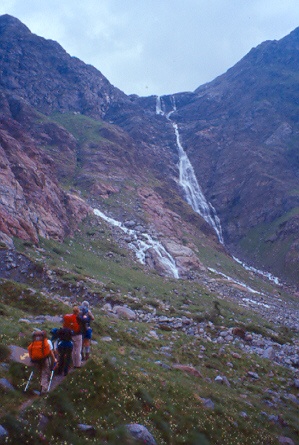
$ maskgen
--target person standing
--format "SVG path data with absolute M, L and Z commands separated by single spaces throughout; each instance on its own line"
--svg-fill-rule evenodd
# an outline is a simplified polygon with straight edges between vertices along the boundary
M 28 350 L 31 361 L 40 373 L 40 383 L 41 387 L 40 394 L 48 392 L 48 390 L 51 372 L 54 366 L 57 362 L 53 350 L 53 345 L 51 341 L 47 338 L 47 333 L 44 331 L 38 329 L 33 332 L 32 337 L 32 341 L 28 347 Z
M 82 363 L 81 357 L 82 343 L 82 326 L 79 315 L 80 315 L 80 310 L 78 306 L 74 306 L 72 314 L 68 314 L 64 315 L 63 320 L 63 328 L 69 328 L 72 332 L 72 340 L 73 344 L 72 355 L 72 360 L 74 368 L 80 368 Z
M 91 348 L 92 329 L 90 326 L 90 322 L 94 320 L 94 317 L 90 309 L 88 301 L 83 301 L 83 302 L 80 308 L 81 314 L 83 342 L 82 349 L 82 360 L 88 360 L 90 356 Z
M 72 339 L 72 330 L 68 328 L 61 327 L 57 332 L 58 341 L 57 342 L 57 348 L 59 359 L 58 357 L 58 362 L 57 375 L 61 374 L 63 370 L 65 377 L 68 373 L 70 364 L 72 357 L 73 344 Z

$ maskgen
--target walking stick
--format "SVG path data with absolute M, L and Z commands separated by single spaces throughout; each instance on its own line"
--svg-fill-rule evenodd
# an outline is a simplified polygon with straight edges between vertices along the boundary
M 24 391 L 25 392 L 26 392 L 29 386 L 31 380 L 34 373 L 34 370 L 31 371 L 31 372 L 25 388 Z
M 47 390 L 48 393 L 50 390 L 51 385 L 54 373 L 54 366 L 52 369 L 50 378 Z
M 55 359 L 53 363 L 52 361 L 52 368 L 49 382 L 47 390 L 48 393 L 50 390 L 51 385 L 54 374 L 57 364 L 57 360 Z

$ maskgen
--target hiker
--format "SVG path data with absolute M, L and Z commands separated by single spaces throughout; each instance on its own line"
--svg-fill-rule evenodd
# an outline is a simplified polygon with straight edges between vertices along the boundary
M 73 306 L 73 313 L 64 315 L 63 320 L 63 328 L 69 328 L 72 332 L 72 340 L 73 344 L 72 355 L 72 360 L 74 368 L 81 368 L 81 361 L 82 339 L 82 325 L 80 322 L 80 310 L 78 306 Z
M 82 360 L 88 360 L 90 356 L 91 348 L 92 329 L 90 326 L 90 322 L 94 320 L 94 317 L 89 307 L 89 302 L 84 300 L 80 308 L 81 312 L 82 333 L 83 337 L 82 352 Z
M 57 375 L 61 375 L 63 370 L 64 376 L 68 375 L 69 367 L 71 362 L 73 346 L 72 335 L 72 330 L 68 328 L 63 328 L 58 329 L 56 334 L 58 339 L 57 341 L 58 361 Z
M 58 338 L 58 334 L 59 328 L 54 328 L 50 330 L 51 335 L 52 335 L 50 340 L 51 340 L 53 346 L 53 350 L 56 360 L 58 357 L 58 352 L 57 348 Z
M 54 366 L 57 362 L 53 350 L 53 346 L 51 341 L 47 337 L 46 332 L 38 329 L 33 332 L 32 337 L 32 341 L 28 347 L 28 350 L 30 358 L 35 367 L 39 370 L 40 374 L 40 381 L 41 387 L 40 394 L 48 392 L 51 372 Z

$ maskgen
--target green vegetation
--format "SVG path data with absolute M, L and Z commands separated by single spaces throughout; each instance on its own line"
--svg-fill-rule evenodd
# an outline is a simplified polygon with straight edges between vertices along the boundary
M 256 333 L 272 338 L 279 343 L 291 343 L 295 333 L 285 327 L 275 327 L 260 316 L 219 297 L 197 282 L 170 279 L 145 271 L 134 262 L 131 253 L 119 247 L 114 241 L 112 230 L 103 221 L 90 217 L 81 226 L 76 236 L 61 243 L 50 240 L 41 240 L 38 248 L 16 239 L 17 249 L 32 260 L 36 274 L 29 285 L 1 279 L 0 295 L 1 332 L 0 337 L 0 378 L 5 378 L 14 385 L 15 391 L 5 390 L 1 397 L 0 422 L 9 432 L 9 443 L 54 443 L 58 445 L 82 444 L 137 445 L 127 434 L 124 425 L 137 422 L 148 428 L 159 445 L 272 445 L 277 445 L 280 434 L 296 440 L 298 431 L 295 403 L 286 398 L 284 394 L 295 394 L 292 372 L 265 359 L 243 352 L 233 344 L 224 346 L 214 342 L 218 327 L 238 326 L 249 332 Z M 42 315 L 60 315 L 69 311 L 69 303 L 81 301 L 87 295 L 92 298 L 94 311 L 92 357 L 83 368 L 70 373 L 61 384 L 45 397 L 37 397 L 38 381 L 33 380 L 27 393 L 23 391 L 32 368 L 11 361 L 8 353 L 10 344 L 26 348 L 30 340 L 33 327 L 37 326 L 48 331 L 57 326 L 49 317 L 35 325 L 36 317 Z M 186 316 L 191 319 L 206 322 L 210 341 L 200 336 L 190 336 L 181 331 L 169 329 L 165 326 L 118 319 L 107 315 L 101 308 L 105 302 L 126 305 L 131 308 L 173 317 Z M 197 244 L 204 263 L 246 282 L 246 273 L 238 265 L 234 265 L 224 253 L 202 248 Z M 174 368 L 178 364 L 187 365 L 198 373 L 187 372 Z M 215 378 L 220 375 L 226 377 L 230 385 L 216 383 Z M 250 283 L 265 290 L 265 284 L 254 278 Z M 89 433 L 81 431 L 78 424 L 92 425 Z M 285 425 L 282 430 L 281 423 L 269 420 L 279 415 Z M 248 371 L 259 374 L 259 379 L 249 378 Z M 204 405 L 208 400 L 214 406 Z M 150 336 L 153 329 L 157 336 Z
M 280 236 L 281 227 L 293 218 L 298 216 L 299 212 L 299 208 L 293 208 L 291 211 L 286 213 L 270 224 L 261 224 L 250 231 L 248 233 L 240 242 L 241 249 L 245 252 L 248 258 L 253 257 L 256 263 L 261 263 L 261 268 L 274 270 L 278 276 L 284 276 L 292 279 L 295 281 L 296 278 L 294 270 L 288 270 L 283 260 L 290 251 L 291 244 L 296 240 L 296 233 L 294 232 L 293 236 L 285 237 Z M 274 239 L 274 244 L 270 241 Z
M 152 326 L 108 318 L 95 306 L 94 341 L 92 348 L 92 359 L 80 370 L 70 373 L 63 383 L 47 396 L 37 399 L 18 416 L 18 408 L 34 395 L 33 390 L 37 388 L 35 381 L 26 395 L 22 392 L 31 370 L 18 363 L 10 363 L 8 373 L 2 370 L 1 374 L 11 381 L 16 389 L 13 394 L 6 391 L 2 397 L 1 424 L 10 432 L 10 439 L 7 443 L 22 443 L 91 444 L 102 443 L 115 444 L 120 443 L 129 444 L 136 443 L 127 437 L 123 425 L 130 423 L 140 423 L 150 430 L 159 444 L 257 444 L 277 444 L 276 438 L 280 433 L 280 427 L 267 420 L 262 412 L 270 414 L 274 411 L 264 402 L 271 399 L 271 391 L 277 391 L 280 384 L 289 385 L 291 373 L 266 361 L 248 355 L 234 356 L 235 348 L 221 348 L 218 344 L 204 342 L 201 338 L 190 337 L 178 332 L 159 332 L 159 339 L 148 341 L 147 336 Z M 8 306 L 1 343 L 19 343 L 21 325 L 17 320 L 23 305 L 18 297 L 12 309 Z M 288 406 L 288 426 L 284 428 L 284 433 L 293 438 L 296 430 L 296 405 Z M 187 363 L 199 370 L 202 377 L 190 375 L 172 367 L 176 363 Z M 213 382 L 219 373 L 226 376 L 232 385 L 228 387 Z M 245 376 L 249 370 L 261 374 L 263 378 L 253 382 Z M 82 431 L 77 426 L 81 423 L 94 426 L 90 436 Z M 204 399 L 212 399 L 215 409 L 204 408 Z M 165 356 L 162 346 L 171 346 L 173 356 Z M 13 289 L 11 283 L 4 282 L 6 296 Z M 19 287 L 13 290 L 15 296 L 23 294 L 23 289 Z M 27 317 L 34 306 L 28 300 Z M 22 333 L 28 340 L 30 333 L 28 328 Z M 10 332 L 8 341 L 8 329 L 12 324 L 17 328 Z M 204 345 L 205 351 L 204 357 L 200 357 L 199 352 Z M 111 343 L 101 340 L 104 336 L 112 338 Z M 44 428 L 40 427 L 42 418 L 47 419 Z M 9 363 L 6 352 L 1 359 Z M 37 307 L 40 296 L 35 293 Z
M 98 120 L 95 120 L 87 116 L 83 115 L 79 113 L 68 113 L 56 113 L 51 115 L 51 119 L 55 121 L 61 125 L 73 135 L 77 140 L 81 144 L 87 141 L 90 143 L 97 143 L 104 139 L 100 135 L 100 131 L 104 124 Z

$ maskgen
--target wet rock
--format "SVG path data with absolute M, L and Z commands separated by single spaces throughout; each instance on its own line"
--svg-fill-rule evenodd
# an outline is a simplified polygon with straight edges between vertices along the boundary
M 131 220 L 127 221 L 125 221 L 124 224 L 124 226 L 128 228 L 132 228 L 135 227 L 136 223 L 135 221 Z

